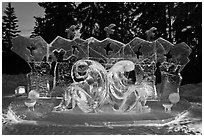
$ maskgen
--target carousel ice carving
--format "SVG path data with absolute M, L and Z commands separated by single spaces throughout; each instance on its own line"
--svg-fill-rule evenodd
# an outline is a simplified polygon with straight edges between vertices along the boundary
M 110 35 L 113 35 L 115 25 L 111 23 L 110 27 L 106 27 L 107 38 L 101 41 L 98 40 L 92 37 L 86 40 L 81 39 L 79 36 L 75 37 L 75 32 L 76 27 L 71 27 L 66 31 L 68 33 L 68 40 L 59 36 L 49 44 L 47 44 L 47 53 L 45 63 L 46 65 L 39 65 L 39 63 L 34 62 L 33 68 L 41 70 L 31 74 L 38 76 L 42 75 L 46 77 L 43 85 L 44 87 L 48 84 L 47 92 L 48 94 L 57 86 L 61 87 L 64 91 L 62 100 L 60 104 L 53 109 L 55 110 L 73 110 L 77 105 L 84 113 L 94 113 L 101 112 L 101 108 L 108 104 L 115 112 L 146 112 L 150 110 L 146 105 L 146 101 L 154 99 L 161 101 L 164 106 L 171 106 L 179 101 L 179 87 L 181 80 L 180 72 L 188 62 L 188 57 L 192 50 L 184 43 L 175 45 L 161 38 L 154 40 L 154 32 L 156 28 L 152 28 L 147 32 L 147 41 L 137 37 L 125 44 L 110 38 Z M 155 72 L 157 63 L 161 63 L 160 68 L 162 76 L 162 85 L 160 94 L 157 92 L 155 86 Z M 55 56 L 56 60 L 56 64 L 52 66 L 48 59 L 51 56 Z M 32 83 L 37 84 L 35 79 L 31 79 L 30 89 L 35 89 Z M 70 78 L 68 80 L 64 80 L 65 76 Z M 165 110 L 170 110 L 170 107 L 165 107 Z M 63 55 L 58 56 L 62 51 Z M 50 74 L 53 69 L 54 73 Z M 73 56 L 74 60 L 70 61 L 71 60 Z M 32 56 L 38 55 L 37 53 Z

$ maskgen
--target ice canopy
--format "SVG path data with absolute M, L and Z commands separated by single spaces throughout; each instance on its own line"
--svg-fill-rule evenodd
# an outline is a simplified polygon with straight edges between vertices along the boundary
M 20 53 L 31 66 L 32 72 L 28 75 L 30 79 L 30 89 L 35 89 L 43 96 L 49 95 L 52 91 L 56 91 L 60 87 L 60 91 L 63 95 L 63 101 L 54 109 L 72 109 L 77 105 L 84 113 L 99 112 L 102 107 L 107 104 L 111 106 L 113 110 L 120 112 L 143 111 L 147 111 L 146 101 L 152 99 L 157 99 L 162 101 L 165 103 L 178 103 L 178 94 L 175 99 L 172 93 L 179 93 L 179 86 L 182 78 L 180 73 L 185 66 L 189 61 L 188 57 L 191 53 L 191 49 L 187 44 L 183 42 L 175 45 L 162 38 L 151 41 L 149 41 L 136 37 L 127 44 L 111 39 L 109 34 L 108 37 L 101 41 L 92 37 L 85 40 L 78 37 L 71 40 L 58 36 L 49 44 L 44 41 L 40 36 L 35 38 L 23 38 L 20 36 L 13 40 L 14 47 L 13 49 L 17 54 Z M 155 86 L 155 72 L 157 63 L 159 63 L 162 76 L 162 86 L 160 92 L 157 92 Z M 22 45 L 18 52 L 19 44 Z M 30 49 L 30 55 L 27 49 Z

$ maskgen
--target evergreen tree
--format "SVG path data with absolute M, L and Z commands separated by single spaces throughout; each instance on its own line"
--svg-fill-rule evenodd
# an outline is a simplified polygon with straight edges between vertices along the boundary
M 136 35 L 142 38 L 146 39 L 146 36 L 145 31 L 150 29 L 152 27 L 156 27 L 158 31 L 158 32 L 157 36 L 161 36 L 166 39 L 167 39 L 167 31 L 166 31 L 168 27 L 167 20 L 166 3 L 161 3 L 155 2 L 157 3 L 149 2 L 146 3 L 142 2 L 144 3 L 139 3 L 137 9 L 133 12 L 132 16 L 134 16 L 135 17 L 133 25 L 135 27 L 135 31 Z
M 34 31 L 30 33 L 32 33 L 33 34 L 29 37 L 41 36 L 44 36 L 45 34 L 46 28 L 45 30 L 46 26 L 46 19 L 41 17 L 34 17 L 35 21 Z
M 100 33 L 101 33 L 99 24 L 98 24 L 101 19 L 101 7 L 99 3 L 89 2 L 81 2 L 77 7 L 75 13 L 76 11 L 77 22 L 78 24 L 82 24 L 82 28 L 81 29 L 82 35 L 81 37 L 85 39 L 90 38 L 88 37 L 92 37 L 99 38 L 100 37 Z
M 114 27 L 115 31 L 113 36 L 111 37 L 124 43 L 127 43 L 131 41 L 135 35 L 133 23 L 134 21 L 134 16 L 132 16 L 133 13 L 137 8 L 138 3 L 132 2 L 111 2 L 109 3 L 101 3 L 101 6 L 102 4 L 104 8 L 102 13 L 103 17 L 103 22 L 99 23 L 102 25 L 106 25 L 105 27 L 112 23 L 116 25 L 116 27 Z
M 31 37 L 37 35 L 39 35 L 49 43 L 53 40 L 58 36 L 60 36 L 66 38 L 66 33 L 65 31 L 67 27 L 68 29 L 71 25 L 75 24 L 75 16 L 74 11 L 76 7 L 75 3 L 69 2 L 42 2 L 44 3 L 39 3 L 37 4 L 45 9 L 45 17 L 35 17 L 36 22 L 35 23 L 34 31 L 32 33 Z
M 3 20 L 2 25 L 2 49 L 3 51 L 10 50 L 12 46 L 12 44 L 11 39 L 17 36 L 20 31 L 18 30 L 18 26 L 17 22 L 18 22 L 17 18 L 15 14 L 14 7 L 11 6 L 11 3 L 8 3 L 8 5 L 5 10 L 4 12 L 5 14 L 2 19 Z
M 106 36 L 105 32 L 106 33 L 103 29 L 111 24 L 115 24 L 116 26 L 115 28 L 114 26 L 115 33 L 110 37 L 112 38 L 120 41 L 126 43 L 130 41 L 133 37 L 135 34 L 133 31 L 133 23 L 134 16 L 132 16 L 133 11 L 136 10 L 137 6 L 138 3 L 134 3 L 132 2 L 128 3 L 124 2 L 97 2 L 93 3 L 89 2 L 83 2 L 78 5 L 76 12 L 77 17 L 77 21 L 82 24 L 82 30 L 81 28 L 82 34 L 82 38 L 87 39 L 85 38 L 94 37 L 101 40 L 107 37 Z

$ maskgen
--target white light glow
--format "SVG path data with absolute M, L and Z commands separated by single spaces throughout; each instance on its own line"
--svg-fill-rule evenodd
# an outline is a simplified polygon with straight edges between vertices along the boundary
M 20 86 L 15 89 L 15 94 L 23 94 L 27 91 L 25 91 L 25 87 L 24 86 Z

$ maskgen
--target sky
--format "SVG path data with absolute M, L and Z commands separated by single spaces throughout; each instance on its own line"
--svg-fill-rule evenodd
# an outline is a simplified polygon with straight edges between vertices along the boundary
M 11 2 L 12 7 L 14 7 L 15 13 L 18 19 L 19 30 L 21 31 L 20 34 L 20 35 L 25 36 L 30 36 L 30 35 L 33 30 L 35 23 L 34 15 L 35 16 L 39 16 L 43 17 L 44 15 L 44 10 L 43 8 L 39 6 L 37 2 Z M 8 4 L 7 2 L 2 2 L 2 15 L 4 15 L 4 11 Z

